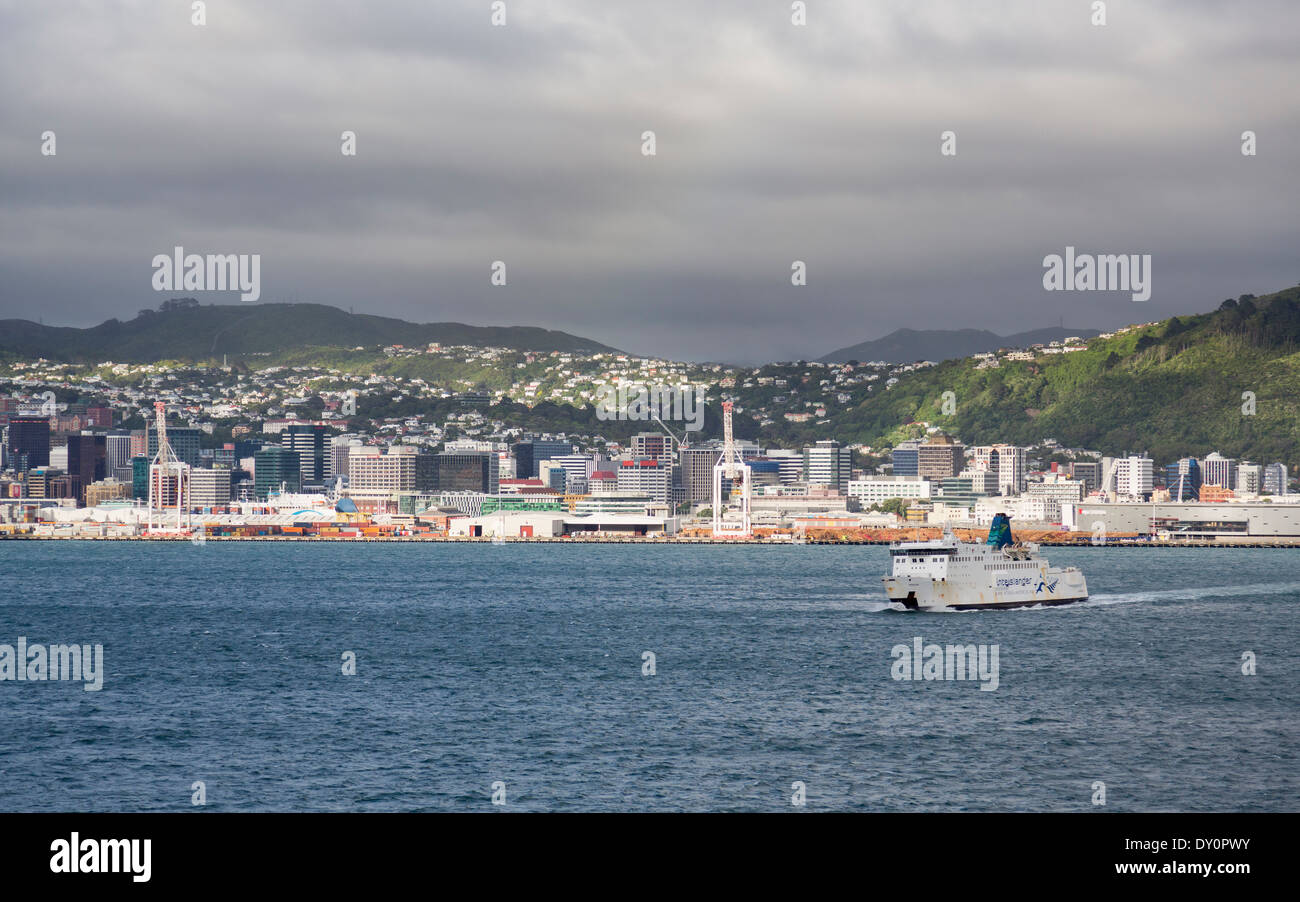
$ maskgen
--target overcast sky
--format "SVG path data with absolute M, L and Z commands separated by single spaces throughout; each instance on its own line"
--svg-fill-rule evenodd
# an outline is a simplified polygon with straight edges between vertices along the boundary
M 507 25 L 493 27 L 489 0 L 401 2 L 322 0 L 208 0 L 205 27 L 192 25 L 190 0 L 0 1 L 0 315 L 74 326 L 124 318 L 179 292 L 153 292 L 151 258 L 181 244 L 188 252 L 261 254 L 262 301 L 313 301 L 414 320 L 549 326 L 633 351 L 684 358 L 753 361 L 812 357 L 901 328 L 987 328 L 1004 334 L 1051 325 L 1102 328 L 1210 309 L 1227 296 L 1274 291 L 1300 282 L 1299 4 L 1292 0 L 1111 0 L 1103 27 L 1091 25 L 1091 0 L 844 0 L 807 0 L 807 26 L 793 26 L 787 0 L 506 0 Z M 1082 252 L 1152 254 L 1153 297 L 1137 304 L 1125 292 L 1044 292 L 1043 257 L 1070 245 Z M 489 285 L 491 261 L 506 261 L 508 285 Z M 789 284 L 793 260 L 807 262 L 808 286 Z M 1242 131 L 1257 132 L 1258 155 L 1242 156 Z M 344 129 L 357 133 L 356 157 L 339 152 Z M 57 156 L 40 155 L 43 131 L 56 132 Z M 956 157 L 939 153 L 944 130 L 956 132 Z M 656 132 L 657 156 L 642 156 L 642 131 Z M 202 302 L 237 302 L 233 293 L 206 293 Z

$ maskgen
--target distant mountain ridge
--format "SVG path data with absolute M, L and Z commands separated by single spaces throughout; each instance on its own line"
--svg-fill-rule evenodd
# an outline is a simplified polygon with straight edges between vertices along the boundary
M 0 320 L 0 352 L 23 357 L 82 363 L 105 361 L 150 363 L 160 360 L 219 360 L 222 355 L 274 354 L 309 347 L 340 348 L 400 344 L 415 346 L 436 342 L 446 345 L 496 346 L 529 351 L 618 352 L 600 342 L 558 331 L 523 326 L 485 327 L 452 322 L 419 324 L 388 317 L 350 313 L 331 306 L 305 303 L 281 303 L 234 305 L 201 305 L 189 298 L 165 302 L 159 310 L 145 310 L 129 322 L 112 319 L 90 328 L 54 327 L 16 319 Z
M 923 330 L 899 329 L 882 338 L 839 349 L 819 358 L 819 362 L 841 363 L 853 360 L 861 362 L 881 361 L 898 364 L 927 360 L 938 362 L 994 351 L 1006 347 L 1026 347 L 1038 343 L 1045 344 L 1072 336 L 1090 338 L 1100 334 L 1099 330 L 1050 327 L 1004 336 L 1000 336 L 988 330 L 971 329 L 951 330 Z

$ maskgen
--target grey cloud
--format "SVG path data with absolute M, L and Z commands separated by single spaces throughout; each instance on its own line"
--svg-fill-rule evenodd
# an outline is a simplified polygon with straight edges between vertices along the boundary
M 702 359 L 806 358 L 905 326 L 981 327 L 1008 332 L 1055 323 L 1100 327 L 1211 308 L 1225 297 L 1295 284 L 1298 112 L 1290 97 L 1300 10 L 1291 3 L 1108 3 L 1108 26 L 1090 27 L 1086 2 L 810 2 L 808 28 L 790 26 L 788 2 L 617 4 L 507 0 L 509 26 L 491 28 L 487 3 L 210 2 L 206 29 L 189 25 L 188 3 L 0 4 L 0 315 L 84 325 L 156 304 L 148 261 L 170 248 L 263 254 L 264 300 L 309 300 L 414 319 L 557 327 L 636 351 Z M 1043 293 L 1041 259 L 1069 244 L 1095 252 L 1152 253 L 1156 279 L 1153 300 L 1137 306 L 1124 295 Z M 511 266 L 508 288 L 490 289 L 487 266 L 497 258 Z M 58 131 L 58 157 L 40 157 L 37 138 L 47 127 Z M 808 261 L 809 286 L 789 286 L 790 261 Z M 1259 133 L 1260 156 L 1240 156 L 1242 130 Z M 958 157 L 939 156 L 939 133 L 957 131 Z M 343 129 L 358 132 L 358 157 L 338 154 Z M 657 131 L 659 156 L 638 153 L 643 129 Z

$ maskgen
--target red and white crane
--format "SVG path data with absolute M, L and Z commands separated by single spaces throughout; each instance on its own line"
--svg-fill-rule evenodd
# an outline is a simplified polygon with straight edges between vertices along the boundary
M 713 491 L 712 502 L 713 536 L 717 538 L 747 538 L 752 536 L 751 515 L 751 467 L 744 463 L 735 444 L 733 432 L 733 401 L 723 401 L 724 446 L 719 462 L 713 467 Z M 731 500 L 723 498 L 722 486 L 724 477 L 731 482 L 731 498 L 740 497 L 740 522 L 724 520 L 724 502 Z
M 149 467 L 148 506 L 148 534 L 183 532 L 190 530 L 190 467 L 179 459 L 171 446 L 167 436 L 165 416 L 166 406 L 163 401 L 156 401 L 155 407 L 158 450 Z

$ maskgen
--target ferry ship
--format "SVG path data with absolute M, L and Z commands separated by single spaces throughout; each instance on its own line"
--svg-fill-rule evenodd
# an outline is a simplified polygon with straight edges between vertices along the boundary
M 1039 553 L 1038 544 L 1013 542 L 1008 515 L 998 512 L 993 521 L 986 544 L 960 542 L 946 526 L 940 539 L 891 543 L 892 574 L 882 578 L 887 597 L 909 609 L 931 611 L 994 609 L 1066 604 L 1085 600 L 1088 596 L 1086 581 L 1079 568 L 1053 568 Z

